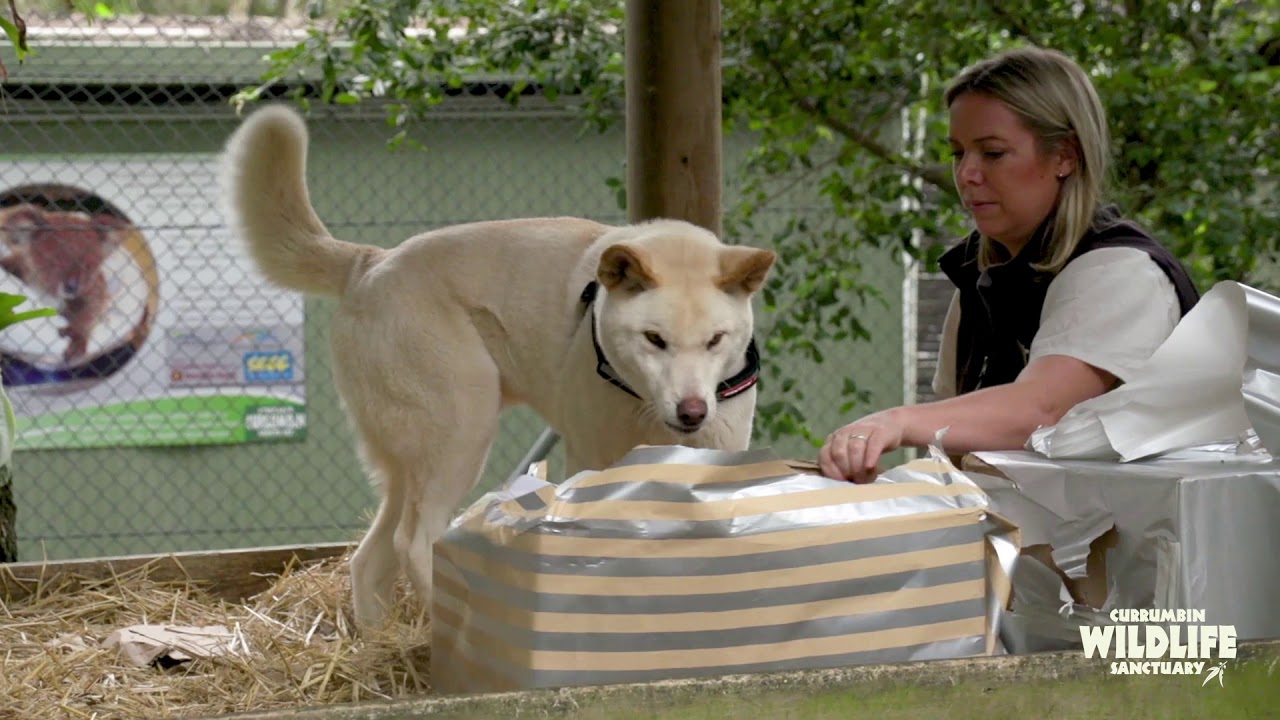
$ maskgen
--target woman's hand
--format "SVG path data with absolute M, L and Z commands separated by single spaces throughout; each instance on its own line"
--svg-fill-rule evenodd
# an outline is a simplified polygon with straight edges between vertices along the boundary
M 882 455 L 901 446 L 906 429 L 900 409 L 896 408 L 872 414 L 840 428 L 828 436 L 819 454 L 819 464 L 824 475 L 833 479 L 846 480 L 861 484 L 874 481 L 878 474 L 878 465 Z

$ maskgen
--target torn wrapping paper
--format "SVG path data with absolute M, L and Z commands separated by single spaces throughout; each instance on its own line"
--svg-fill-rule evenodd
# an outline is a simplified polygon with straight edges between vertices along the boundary
M 123 657 L 133 664 L 140 667 L 149 665 L 161 659 L 165 659 L 177 662 L 233 654 L 236 635 L 226 627 L 218 625 L 201 627 L 147 624 L 130 626 L 113 631 L 102 643 L 105 648 L 117 648 Z
M 1132 380 L 1110 392 L 1074 406 L 1055 426 L 1042 428 L 1031 435 L 1027 448 L 1051 458 L 1136 460 L 1168 451 L 1227 441 L 1255 432 L 1260 445 L 1273 455 L 1280 451 L 1280 299 L 1236 282 L 1226 281 L 1216 284 L 1185 317 Z
M 987 491 L 995 511 L 1021 528 L 1024 549 L 1044 545 L 1051 549 L 1047 560 L 1063 574 L 1058 576 L 1048 565 L 1023 555 L 1013 571 L 1015 598 L 1003 624 L 1005 645 L 1013 652 L 1077 647 L 1080 624 L 1106 624 L 1110 609 L 1205 609 L 1207 622 L 1235 626 L 1240 639 L 1280 638 L 1280 616 L 1274 610 L 1275 598 L 1280 597 L 1280 571 L 1273 554 L 1280 541 L 1280 462 L 1264 452 L 1242 454 L 1232 442 L 1166 453 L 1158 458 L 1125 463 L 1099 460 L 1053 460 L 1028 451 L 973 453 L 973 457 L 991 468 L 989 475 L 966 463 L 967 476 Z M 1068 584 L 1079 593 L 1094 596 L 1086 603 L 1069 591 Z
M 472 504 L 435 544 L 432 610 L 432 678 L 439 693 L 458 693 L 646 681 L 735 673 L 1000 654 L 999 623 L 1010 594 L 1009 577 L 1019 549 L 1018 531 L 989 510 L 989 498 L 939 454 L 889 470 L 874 484 L 858 485 L 823 478 L 812 464 L 784 462 L 768 451 L 729 452 L 667 446 L 637 448 L 604 472 L 581 472 L 558 486 L 526 476 Z

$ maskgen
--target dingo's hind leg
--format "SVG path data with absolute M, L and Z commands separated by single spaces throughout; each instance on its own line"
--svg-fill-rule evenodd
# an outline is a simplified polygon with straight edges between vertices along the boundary
M 432 582 L 432 545 L 443 533 L 453 514 L 479 480 L 498 429 L 502 401 L 500 373 L 479 338 L 460 328 L 448 343 L 416 354 L 414 364 L 372 372 L 340 374 L 348 382 L 344 396 L 364 399 L 350 406 L 384 480 L 383 503 L 371 528 L 352 559 L 353 601 L 360 624 L 383 624 L 391 600 L 396 575 L 403 566 L 422 607 L 430 607 Z
M 498 370 L 490 365 L 487 371 L 472 368 L 466 378 L 454 376 L 454 383 L 441 391 L 429 405 L 436 421 L 430 424 L 431 432 L 420 434 L 420 442 L 413 467 L 406 470 L 406 478 L 412 478 L 396 534 L 396 544 L 404 551 L 408 576 L 423 606 L 430 608 L 433 581 L 432 544 L 442 536 L 455 512 L 482 477 L 488 455 L 498 431 L 501 406 Z
M 395 474 L 384 469 L 374 470 L 383 476 L 381 498 L 374 520 L 351 557 L 350 568 L 353 609 L 358 626 L 371 627 L 380 625 L 393 604 L 395 583 L 402 568 L 403 560 L 394 543 L 396 525 L 400 517 L 400 510 L 404 505 L 406 487 Z
M 353 555 L 350 566 L 354 609 L 358 625 L 377 626 L 384 622 L 394 600 L 394 586 L 400 570 L 405 569 L 415 592 L 424 607 L 430 606 L 432 582 L 432 545 L 443 533 L 454 512 L 481 477 L 488 453 L 499 428 L 500 398 L 495 368 L 492 383 L 466 382 L 438 392 L 424 392 L 419 399 L 427 401 L 410 410 L 402 407 L 384 417 L 396 416 L 395 439 L 379 438 L 380 444 L 394 445 L 395 460 L 383 465 L 383 497 L 371 526 Z

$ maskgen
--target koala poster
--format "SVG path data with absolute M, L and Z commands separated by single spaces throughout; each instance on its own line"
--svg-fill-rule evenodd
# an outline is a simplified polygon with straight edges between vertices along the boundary
M 113 299 L 106 278 L 105 260 L 121 246 L 123 238 L 132 230 L 127 220 L 111 212 L 99 211 L 92 214 L 59 208 L 47 209 L 41 204 L 20 200 L 14 204 L 0 209 L 0 240 L 6 253 L 0 260 L 0 267 L 26 285 L 36 294 L 51 299 L 65 323 L 57 333 L 68 341 L 61 356 L 64 363 L 69 364 L 86 357 L 89 337 L 112 304 Z
M 223 224 L 216 199 L 216 157 L 14 161 L 0 166 L 0 290 L 29 297 L 23 308 L 48 307 L 58 314 L 9 328 L 0 338 L 0 373 L 17 417 L 19 448 L 135 446 L 298 439 L 305 435 L 305 375 L 303 299 L 298 295 L 271 287 L 256 274 L 237 241 Z

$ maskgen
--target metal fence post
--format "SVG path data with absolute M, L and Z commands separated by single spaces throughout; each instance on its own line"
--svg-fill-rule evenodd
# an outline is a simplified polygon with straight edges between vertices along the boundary
M 520 475 L 528 472 L 531 465 L 545 459 L 560 439 L 560 435 L 547 426 L 517 463 L 507 479 L 508 484 Z

